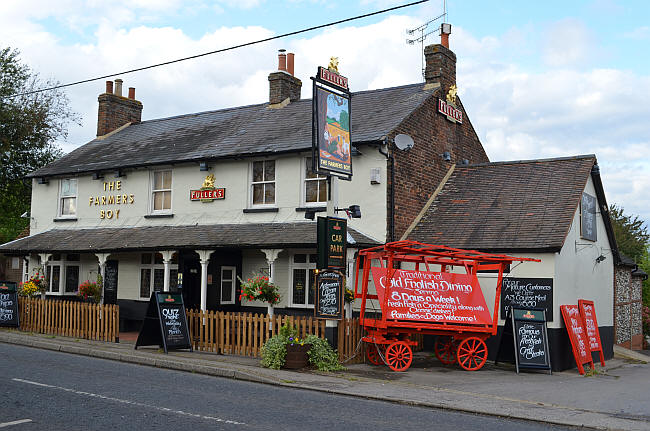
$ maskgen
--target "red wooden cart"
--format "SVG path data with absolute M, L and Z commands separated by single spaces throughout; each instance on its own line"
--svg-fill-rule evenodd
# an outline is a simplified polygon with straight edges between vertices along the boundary
M 385 363 L 394 371 L 405 371 L 410 367 L 413 357 L 412 347 L 418 343 L 409 337 L 413 334 L 426 334 L 437 335 L 434 347 L 436 357 L 443 363 L 448 365 L 457 362 L 465 370 L 478 370 L 485 364 L 488 352 L 485 339 L 496 334 L 500 293 L 504 269 L 515 261 L 540 261 L 536 259 L 508 256 L 420 243 L 412 241 L 398 241 L 360 251 L 356 267 L 355 298 L 361 298 L 360 323 L 368 334 L 361 339 L 366 343 L 366 356 L 370 363 L 377 365 Z M 477 277 L 478 271 L 489 271 L 498 273 L 495 296 L 494 312 L 491 317 Z M 377 294 L 369 294 L 368 287 L 371 276 Z M 361 266 L 363 272 L 360 289 L 358 275 Z M 380 308 L 369 309 L 373 304 L 372 300 L 376 300 Z

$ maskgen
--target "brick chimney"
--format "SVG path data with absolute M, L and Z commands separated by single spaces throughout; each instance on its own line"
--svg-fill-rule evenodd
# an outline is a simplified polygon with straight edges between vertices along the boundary
M 440 84 L 445 93 L 449 87 L 456 84 L 456 55 L 449 48 L 449 36 L 451 32 L 451 25 L 444 23 L 441 26 L 441 44 L 427 45 L 424 50 L 426 63 L 425 72 L 425 78 L 426 84 Z
M 140 101 L 135 100 L 135 88 L 130 87 L 128 93 L 128 97 L 122 97 L 122 79 L 115 79 L 115 93 L 113 90 L 114 86 L 112 81 L 106 81 L 106 91 L 98 96 L 98 100 L 99 104 L 98 109 L 97 136 L 103 136 L 120 127 L 128 123 L 139 123 L 141 120 L 141 114 L 143 106 Z
M 302 82 L 293 75 L 294 71 L 294 53 L 285 54 L 285 50 L 279 50 L 278 61 L 278 71 L 270 73 L 268 77 L 269 83 L 269 101 L 270 105 L 277 105 L 287 101 L 286 103 L 300 99 Z

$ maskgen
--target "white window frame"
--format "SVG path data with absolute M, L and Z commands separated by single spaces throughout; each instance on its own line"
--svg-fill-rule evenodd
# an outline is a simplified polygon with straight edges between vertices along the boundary
M 82 269 L 81 260 L 69 261 L 66 259 L 67 255 L 61 254 L 61 259 L 56 261 L 52 260 L 47 260 L 47 268 L 49 268 L 49 275 L 48 273 L 48 269 L 44 269 L 48 278 L 48 288 L 47 293 L 48 295 L 69 296 L 76 295 L 78 290 L 78 285 L 74 292 L 65 292 L 66 282 L 67 267 L 78 267 L 78 282 L 81 283 L 81 271 Z M 54 267 L 59 267 L 59 288 L 58 292 L 52 291 L 53 284 L 52 275 L 54 271 Z
M 309 255 L 317 255 L 317 250 L 295 250 L 289 254 L 289 287 L 288 291 L 289 299 L 288 301 L 289 307 L 297 308 L 314 309 L 314 304 L 308 304 L 309 296 L 309 285 L 305 286 L 305 304 L 294 303 L 293 295 L 294 281 L 294 269 L 304 270 L 306 278 L 304 279 L 307 285 L 309 282 L 309 270 L 313 269 L 313 270 L 317 269 L 317 263 L 309 263 Z M 306 263 L 295 263 L 294 258 L 296 254 L 306 254 Z M 316 300 L 316 296 L 314 292 L 314 303 Z
M 224 305 L 229 304 L 235 304 L 236 294 L 237 274 L 235 266 L 221 266 L 220 275 L 220 281 L 219 292 L 220 304 Z M 231 286 L 231 301 L 223 301 L 223 294 L 224 270 L 232 270 L 232 279 L 226 281 L 231 281 L 232 285 Z
M 158 169 L 150 171 L 150 201 L 150 214 L 171 214 L 173 207 L 173 171 L 170 167 L 166 169 Z M 155 208 L 155 194 L 160 192 L 170 192 L 170 208 L 157 210 Z M 155 189 L 155 175 L 158 173 L 163 173 L 165 172 L 169 172 L 171 177 L 170 180 L 170 187 L 168 188 Z
M 20 268 L 20 257 L 12 257 L 11 260 L 11 269 L 14 270 L 19 270 Z
M 278 197 L 278 189 L 277 185 L 278 173 L 277 167 L 278 167 L 277 159 L 260 159 L 258 160 L 253 160 L 249 165 L 249 188 L 248 186 L 249 199 L 248 200 L 250 208 L 273 208 L 277 207 Z M 253 190 L 256 184 L 274 184 L 274 202 L 272 203 L 254 204 L 254 194 Z M 254 169 L 254 163 L 261 163 L 265 164 L 270 162 L 274 162 L 274 167 L 275 175 L 273 181 L 253 181 Z
M 303 158 L 303 165 L 301 171 L 301 193 L 302 199 L 301 199 L 303 206 L 308 207 L 318 207 L 323 206 L 327 204 L 327 177 L 318 173 L 316 178 L 307 178 L 307 170 L 311 168 L 311 157 Z M 316 182 L 318 181 L 324 181 L 325 185 L 325 189 L 326 197 L 324 201 L 307 202 L 307 182 Z
M 77 218 L 78 188 L 78 182 L 76 178 L 65 178 L 59 180 L 58 200 L 57 209 L 57 213 L 59 218 Z M 63 199 L 69 199 L 74 197 L 75 205 L 75 210 L 74 214 L 63 214 Z M 63 195 L 63 184 L 66 182 L 73 182 L 75 185 L 75 194 Z
M 164 270 L 164 263 L 159 264 L 155 263 L 155 256 L 158 252 L 144 252 L 142 253 L 138 253 L 139 264 L 138 269 L 139 274 L 138 279 L 138 295 L 140 299 L 150 299 L 151 294 L 154 290 L 155 270 L 157 269 Z M 142 269 L 149 269 L 150 275 L 148 293 L 147 297 L 141 296 L 142 278 Z M 169 262 L 170 280 L 170 290 L 172 289 L 172 285 L 176 282 L 177 284 L 177 277 L 172 277 L 172 271 L 176 270 L 177 275 L 178 273 L 178 263 Z M 151 259 L 149 264 L 142 264 L 142 254 L 150 254 Z M 164 284 L 160 290 L 164 289 Z M 164 272 L 163 273 L 163 281 L 164 279 Z

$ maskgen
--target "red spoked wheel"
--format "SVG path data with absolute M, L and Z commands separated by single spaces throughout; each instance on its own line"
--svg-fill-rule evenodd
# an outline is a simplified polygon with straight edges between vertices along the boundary
M 386 346 L 373 343 L 368 343 L 366 346 L 366 357 L 371 364 L 376 366 L 384 364 L 384 360 L 385 356 Z
M 435 341 L 434 350 L 435 355 L 438 360 L 445 365 L 453 365 L 456 361 L 456 357 L 457 343 L 455 343 L 453 337 L 449 336 L 438 336 Z
M 407 370 L 412 363 L 413 355 L 412 351 L 409 345 L 402 341 L 398 341 L 389 345 L 386 351 L 385 359 L 388 366 L 394 371 L 399 372 Z
M 464 369 L 470 371 L 474 371 L 480 369 L 485 363 L 487 359 L 487 347 L 484 341 L 477 337 L 470 337 L 461 341 L 457 349 L 457 357 L 459 365 Z

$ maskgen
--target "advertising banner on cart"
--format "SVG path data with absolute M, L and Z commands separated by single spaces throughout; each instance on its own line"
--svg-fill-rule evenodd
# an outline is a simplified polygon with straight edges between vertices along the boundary
M 405 270 L 395 270 L 389 281 L 386 268 L 372 268 L 372 275 L 377 294 L 382 305 L 387 291 L 387 318 L 391 319 L 425 321 L 439 323 L 474 324 L 492 324 L 492 319 L 479 284 L 477 277 L 473 275 Z

